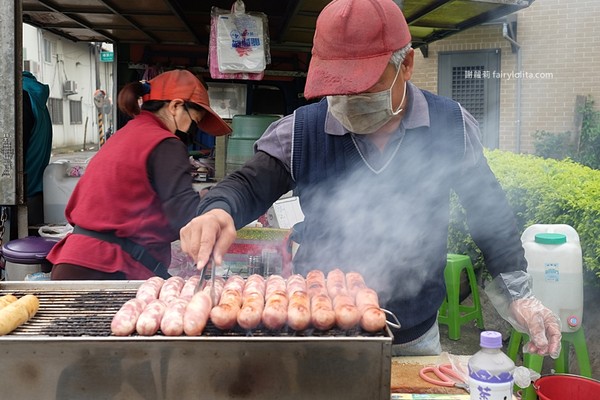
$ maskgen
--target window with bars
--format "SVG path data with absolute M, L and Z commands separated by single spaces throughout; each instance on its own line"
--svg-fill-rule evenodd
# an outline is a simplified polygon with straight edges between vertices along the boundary
M 485 125 L 485 90 L 483 74 L 485 70 L 483 65 L 473 65 L 471 66 L 462 66 L 452 67 L 451 98 L 457 101 L 468 111 L 472 114 L 482 127 Z
M 70 119 L 70 123 L 71 125 L 75 125 L 82 124 L 82 102 L 80 101 L 76 101 L 70 100 L 69 103 Z
M 457 100 L 478 122 L 480 131 L 480 137 L 484 146 L 490 148 L 499 148 L 499 114 L 500 94 L 500 80 L 491 72 L 500 70 L 500 49 L 488 49 L 484 50 L 453 52 L 440 52 L 438 67 L 438 94 Z
M 53 125 L 63 125 L 63 103 L 62 99 L 58 98 L 49 98 L 48 103 L 48 109 L 50 114 L 51 120 Z

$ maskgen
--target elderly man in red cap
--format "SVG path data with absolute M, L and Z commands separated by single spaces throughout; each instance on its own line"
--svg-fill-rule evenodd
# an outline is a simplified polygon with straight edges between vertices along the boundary
M 401 10 L 392 0 L 334 0 L 324 8 L 317 21 L 311 60 L 304 94 L 306 98 L 322 98 L 319 102 L 297 109 L 293 114 L 273 123 L 255 145 L 256 154 L 247 164 L 214 187 L 201 202 L 198 216 L 181 230 L 182 247 L 203 267 L 212 253 L 218 264 L 235 238 L 235 231 L 260 215 L 283 194 L 292 189 L 298 197 L 305 216 L 301 233 L 301 243 L 294 259 L 295 272 L 305 274 L 311 269 L 357 271 L 363 274 L 368 284 L 378 292 L 382 306 L 394 313 L 401 323 L 401 329 L 394 329 L 393 355 L 432 355 L 441 352 L 437 319 L 438 310 L 445 296 L 444 269 L 446 263 L 450 192 L 455 191 L 467 213 L 472 237 L 483 252 L 495 289 L 494 303 L 505 318 L 531 337 L 529 352 L 559 356 L 561 334 L 557 318 L 532 295 L 519 233 L 504 194 L 483 156 L 477 121 L 456 102 L 419 89 L 410 83 L 414 56 L 409 29 Z

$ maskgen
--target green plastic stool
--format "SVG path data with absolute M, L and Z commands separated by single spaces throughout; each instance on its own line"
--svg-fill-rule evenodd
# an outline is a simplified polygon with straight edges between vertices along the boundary
M 448 325 L 448 335 L 451 340 L 460 340 L 460 334 L 461 326 L 476 319 L 478 328 L 484 329 L 482 312 L 476 279 L 473 266 L 469 256 L 457 254 L 448 254 L 444 275 L 446 287 L 446 297 L 439 310 L 438 323 Z M 466 271 L 472 295 L 472 306 L 460 304 L 460 289 L 461 273 L 464 269 Z
M 581 328 L 575 332 L 562 332 L 561 349 L 559 356 L 555 361 L 554 365 L 556 373 L 569 373 L 569 354 L 570 346 L 574 347 L 580 371 L 580 375 L 588 378 L 592 377 L 591 367 L 583 327 L 579 327 Z M 521 346 L 529 341 L 529 336 L 513 329 L 511 333 L 507 350 L 507 354 L 515 363 L 520 350 Z M 523 356 L 523 365 L 539 373 L 541 372 L 544 356 L 525 353 Z M 533 400 L 538 399 L 533 384 L 525 389 L 523 400 Z

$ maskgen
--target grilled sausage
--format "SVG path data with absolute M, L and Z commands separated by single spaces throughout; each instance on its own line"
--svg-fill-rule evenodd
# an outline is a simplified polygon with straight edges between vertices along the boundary
M 282 276 L 278 275 L 270 275 L 267 279 L 266 283 L 265 294 L 265 299 L 268 299 L 273 293 L 277 291 L 281 291 L 286 292 L 286 281 Z
M 298 291 L 302 291 L 307 292 L 307 286 L 305 278 L 301 275 L 295 274 L 287 278 L 286 285 L 286 290 L 289 298 L 294 292 Z
M 128 336 L 135 332 L 138 319 L 144 309 L 146 303 L 140 298 L 129 299 L 125 304 L 124 303 L 115 315 L 111 323 L 111 330 L 114 335 L 119 336 Z
M 336 317 L 331 300 L 327 294 L 322 293 L 312 296 L 310 300 L 311 322 L 314 327 L 319 330 L 329 330 L 335 325 Z
M 165 281 L 160 291 L 158 298 L 164 302 L 168 303 L 178 298 L 185 283 L 185 281 L 182 277 L 176 276 L 172 276 Z
M 260 324 L 265 302 L 264 296 L 265 292 L 265 280 L 261 275 L 253 274 L 247 278 L 244 288 L 243 295 L 243 301 L 242 306 L 237 316 L 237 321 L 239 326 L 245 329 L 254 329 Z
M 163 285 L 165 281 L 163 278 L 155 276 L 148 279 L 140 285 L 138 289 L 135 297 L 141 300 L 146 304 L 149 304 L 151 301 L 159 298 L 159 294 Z
M 300 331 L 305 329 L 309 326 L 311 321 L 310 300 L 306 291 L 302 290 L 296 290 L 290 295 L 288 294 L 289 298 L 288 313 L 288 326 L 296 331 Z
M 269 329 L 274 330 L 279 330 L 287 323 L 287 316 L 288 300 L 286 292 L 282 290 L 274 290 L 266 299 L 265 306 L 262 315 L 263 324 Z
M 334 269 L 327 274 L 326 286 L 329 295 L 331 299 L 335 301 L 336 296 L 340 294 L 347 295 L 348 293 L 346 285 L 346 276 L 344 272 L 339 269 Z
M 157 333 L 160 327 L 162 318 L 166 309 L 166 304 L 163 300 L 157 299 L 145 306 L 136 323 L 136 330 L 139 335 L 147 336 L 151 336 Z
M 168 303 L 165 311 L 160 323 L 160 329 L 165 336 L 179 336 L 183 334 L 184 328 L 184 317 L 187 306 L 189 302 L 187 299 L 179 298 Z
M 237 317 L 242 305 L 242 295 L 245 281 L 238 275 L 232 275 L 226 282 L 219 300 L 219 304 L 210 311 L 210 319 L 217 328 L 225 330 L 233 328 L 237 321 Z
M 212 302 L 209 293 L 209 287 L 206 287 L 205 289 L 196 293 L 189 302 L 184 313 L 183 328 L 186 335 L 191 336 L 196 336 L 201 335 L 208 321 L 212 306 Z
M 200 275 L 196 275 L 189 277 L 185 283 L 179 295 L 179 298 L 186 300 L 189 302 L 195 293 L 196 288 L 198 283 L 200 279 Z
M 325 277 L 323 272 L 319 270 L 312 270 L 308 272 L 306 279 L 307 287 L 307 291 L 311 300 L 315 295 L 322 294 L 328 295 L 326 286 L 325 285 Z
M 336 324 L 339 328 L 344 330 L 349 329 L 357 325 L 361 319 L 361 315 L 357 307 L 354 303 L 353 299 L 347 294 L 338 294 L 333 300 L 333 306 L 335 313 Z
M 370 288 L 361 288 L 356 295 L 356 305 L 358 308 L 361 316 L 360 325 L 365 331 L 372 332 L 376 332 L 384 328 L 386 324 L 386 317 L 384 312 L 380 309 L 377 292 Z
M 265 304 L 264 295 L 254 292 L 244 296 L 243 304 L 237 316 L 237 322 L 239 326 L 245 329 L 254 329 L 260 324 Z
M 361 274 L 357 272 L 347 272 L 346 275 L 346 283 L 349 294 L 355 299 L 357 292 L 361 289 L 366 288 L 367 286 Z

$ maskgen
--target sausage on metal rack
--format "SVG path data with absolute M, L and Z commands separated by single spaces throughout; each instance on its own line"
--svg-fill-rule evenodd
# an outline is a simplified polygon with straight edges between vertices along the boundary
M 341 269 L 335 269 L 328 272 L 327 276 L 326 285 L 328 293 L 331 299 L 335 301 L 336 296 L 341 295 L 347 295 L 348 293 L 346 285 L 346 275 Z
M 264 297 L 265 293 L 265 280 L 262 276 L 255 274 L 248 276 L 245 286 L 244 286 L 242 306 L 237 316 L 237 321 L 239 326 L 245 329 L 254 329 L 260 324 L 264 307 L 265 301 Z
M 335 325 L 336 317 L 331 300 L 327 294 L 322 293 L 311 296 L 310 300 L 311 322 L 314 327 L 319 330 L 329 330 Z
M 139 298 L 134 298 L 129 300 L 124 304 L 121 307 L 114 316 L 111 323 L 111 330 L 114 335 L 119 336 L 128 336 L 135 332 L 138 319 L 144 309 L 146 304 L 145 301 Z
M 357 325 L 361 319 L 361 315 L 358 309 L 350 295 L 346 294 L 338 294 L 333 300 L 333 307 L 335 312 L 336 320 L 336 324 L 339 328 L 344 330 L 349 329 Z
M 218 305 L 211 310 L 210 315 L 210 319 L 217 328 L 225 330 L 233 328 L 237 321 L 237 317 L 242 305 L 242 296 L 244 285 L 244 279 L 237 275 L 232 275 L 227 280 L 223 289 Z
M 288 326 L 297 331 L 305 330 L 309 326 L 311 321 L 310 300 L 306 291 L 300 290 L 298 290 L 289 295 L 288 316 Z
M 307 291 L 311 299 L 318 294 L 323 294 L 328 295 L 326 286 L 325 285 L 325 277 L 323 272 L 319 270 L 312 270 L 308 272 L 306 279 L 307 285 Z
M 136 324 L 136 330 L 139 335 L 146 336 L 151 336 L 157 333 L 160 327 L 162 318 L 166 309 L 166 304 L 163 300 L 157 299 L 146 305 L 139 317 Z
M 156 276 L 148 279 L 140 285 L 138 289 L 135 297 L 141 300 L 146 304 L 149 304 L 151 301 L 159 298 L 159 294 L 163 285 L 165 281 L 163 278 Z
M 306 329 L 310 324 L 311 320 L 310 305 L 310 299 L 307 292 L 307 287 L 305 278 L 301 275 L 295 274 L 287 278 L 287 287 L 286 287 L 289 304 L 288 305 L 288 326 L 293 329 L 299 331 Z
M 274 330 L 279 330 L 287 323 L 287 316 L 288 300 L 286 292 L 283 290 L 274 290 L 266 299 L 265 306 L 262 315 L 263 324 L 269 329 Z
M 178 297 L 186 300 L 189 302 L 195 293 L 197 285 L 200 279 L 200 275 L 195 275 L 190 277 L 186 280 L 184 285 Z
M 212 306 L 212 302 L 209 294 L 210 288 L 206 287 L 205 289 L 196 293 L 189 302 L 184 313 L 183 328 L 186 335 L 191 336 L 196 336 L 201 335 L 208 321 Z
M 386 324 L 386 315 L 380 307 L 377 293 L 372 288 L 363 288 L 358 291 L 356 295 L 356 305 L 358 308 L 361 316 L 360 325 L 365 331 L 372 332 L 376 332 L 382 330 Z
M 361 274 L 357 272 L 347 272 L 346 275 L 346 283 L 349 294 L 354 298 L 360 289 L 366 288 L 367 286 Z
M 184 328 L 184 315 L 189 302 L 187 299 L 179 298 L 168 303 L 160 324 L 160 329 L 165 336 L 179 336 L 183 334 Z
M 172 276 L 166 280 L 161 289 L 158 298 L 166 303 L 168 303 L 174 299 L 178 298 L 185 283 L 185 281 L 182 277 L 176 276 Z

